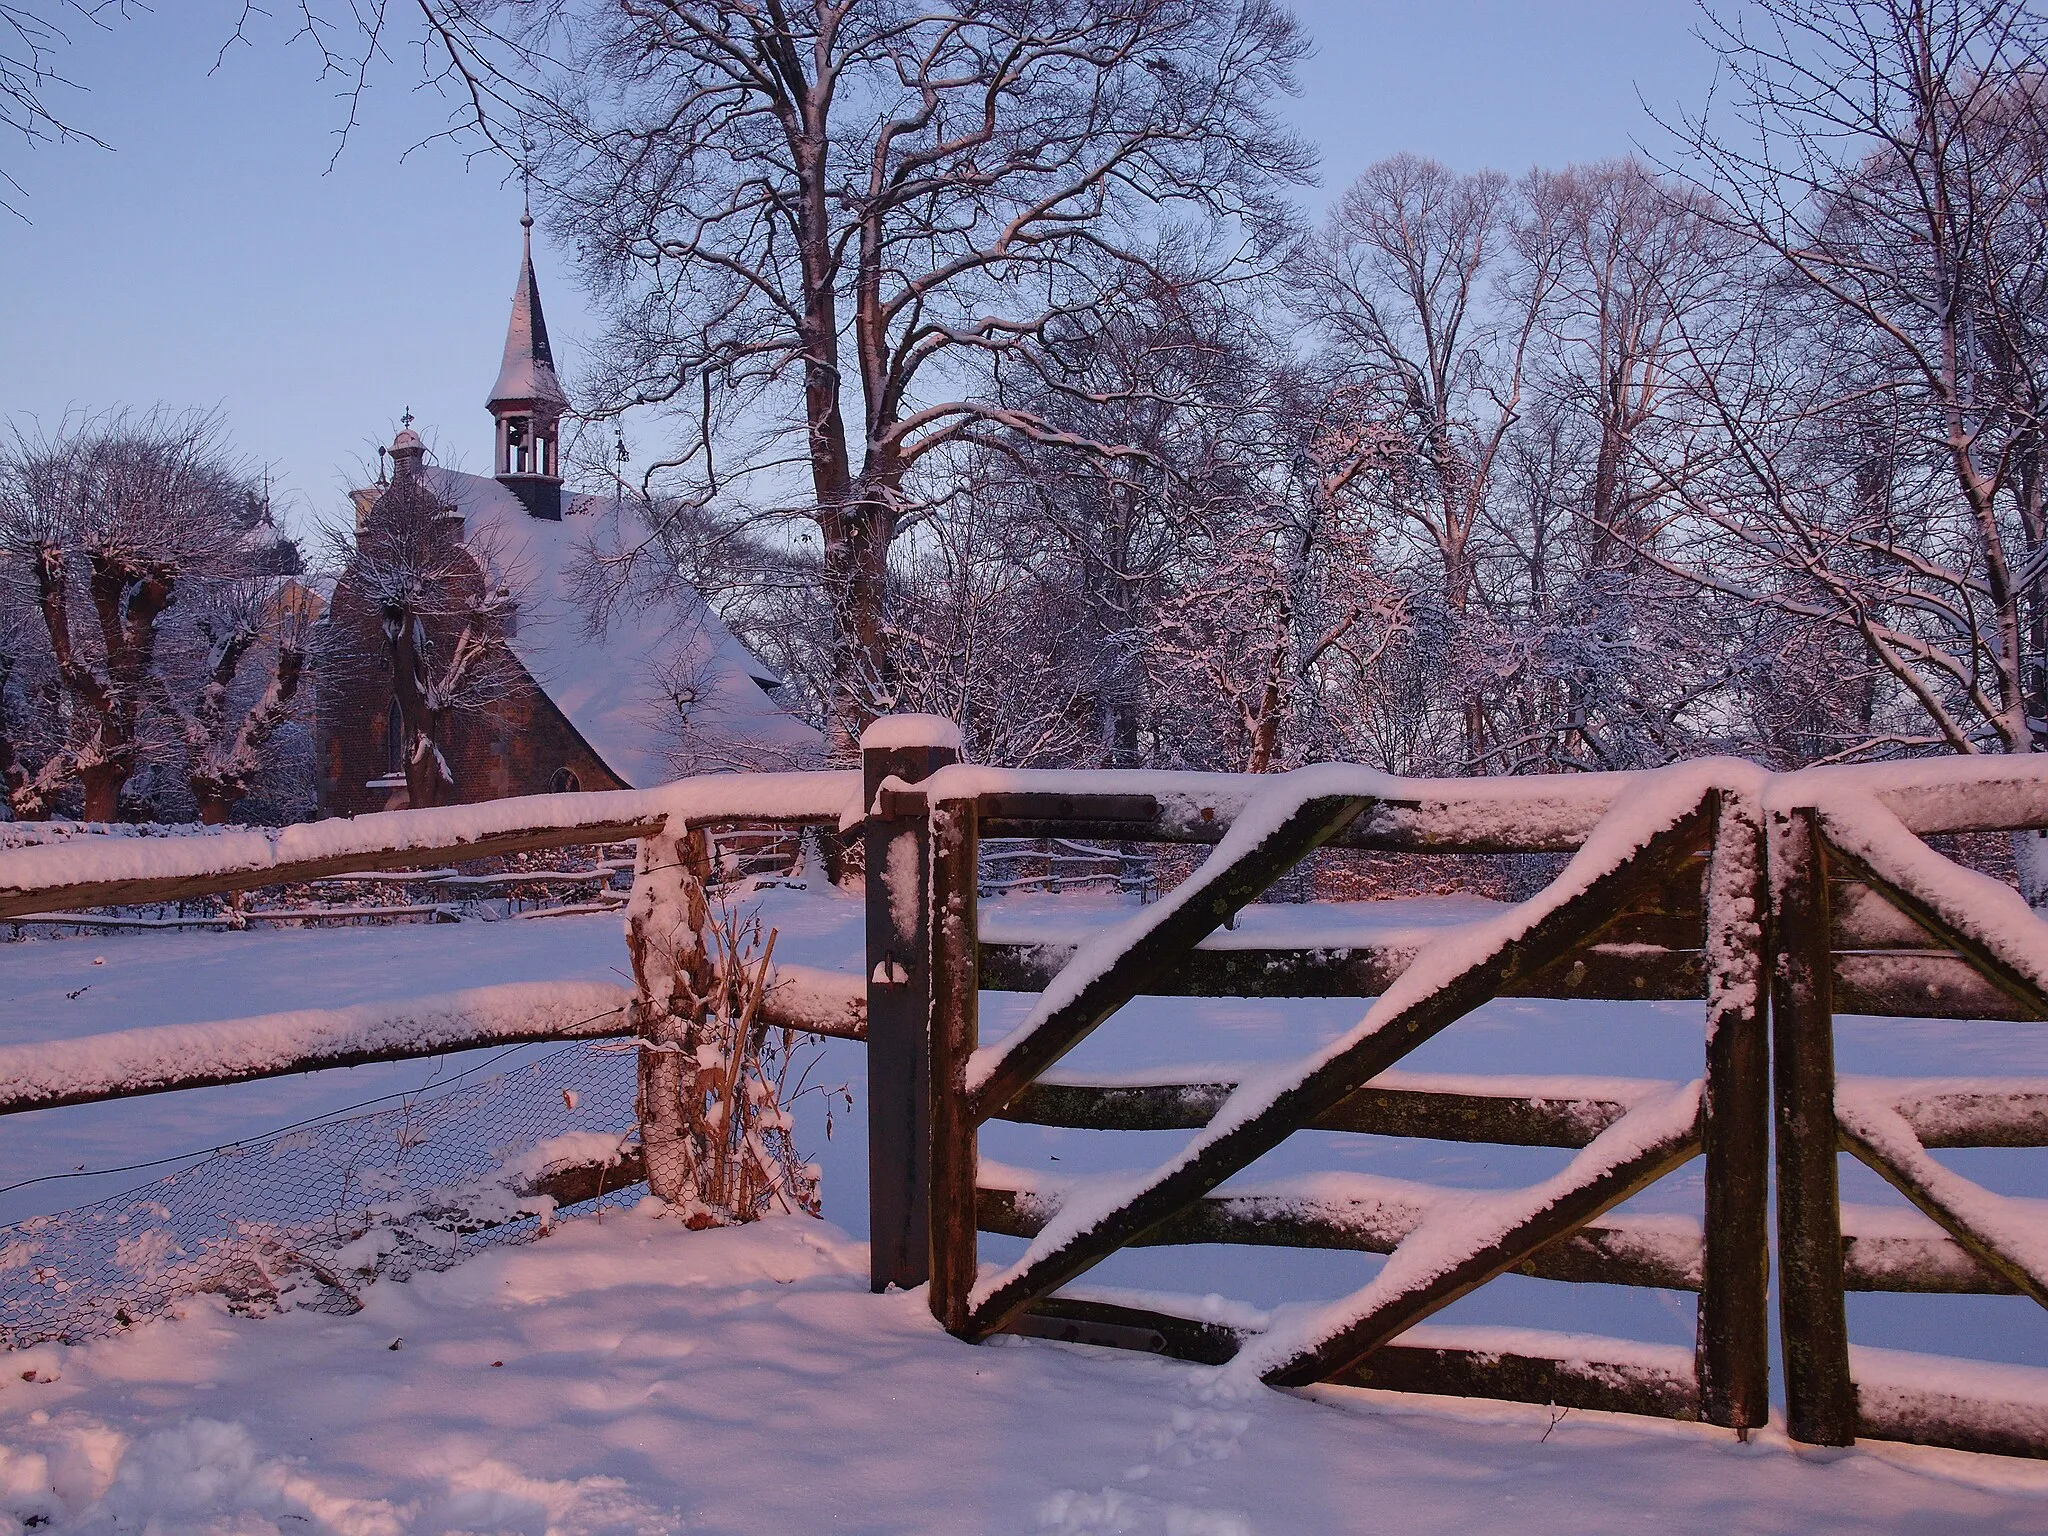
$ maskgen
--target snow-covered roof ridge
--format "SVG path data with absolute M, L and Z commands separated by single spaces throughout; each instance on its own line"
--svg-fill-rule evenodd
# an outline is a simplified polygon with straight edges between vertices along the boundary
M 624 547 L 631 534 L 617 498 L 573 495 L 560 521 L 532 517 L 514 493 L 494 479 L 439 468 L 429 471 L 439 496 L 463 515 L 467 540 L 522 597 L 511 644 L 517 658 L 607 768 L 630 787 L 649 788 L 689 772 L 728 768 L 791 768 L 812 762 L 823 745 L 820 733 L 779 706 L 762 687 L 780 680 L 730 633 L 698 594 L 677 582 L 678 602 L 651 602 L 630 596 L 612 605 L 600 624 L 588 592 L 595 550 Z

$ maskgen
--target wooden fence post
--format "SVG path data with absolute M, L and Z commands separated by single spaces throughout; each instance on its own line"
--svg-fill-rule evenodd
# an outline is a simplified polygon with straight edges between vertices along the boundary
M 959 757 L 957 727 L 936 715 L 903 715 L 878 718 L 862 735 L 865 871 L 871 1283 L 874 1290 L 922 1285 L 929 1275 L 927 1193 L 929 1181 L 930 1087 L 928 1038 L 931 1010 L 927 900 L 929 873 L 929 817 L 923 812 L 894 819 L 876 814 L 876 792 L 889 777 L 916 783 Z
M 1706 888 L 1705 966 L 1707 986 L 1705 1112 L 1705 1249 L 1698 1319 L 1696 1373 L 1705 1420 L 1744 1432 L 1768 1423 L 1768 1201 L 1770 1138 L 1767 911 L 1770 897 L 1764 829 L 1753 797 L 1724 789 L 1718 800 Z
M 931 809 L 930 962 L 932 981 L 931 1041 L 930 1304 L 934 1316 L 955 1335 L 966 1332 L 978 1254 L 976 1204 L 978 1123 L 966 1085 L 968 1061 L 978 1042 L 978 814 L 975 800 L 966 798 L 934 803 Z
M 1831 936 L 1826 864 L 1810 807 L 1773 808 L 1769 815 L 1772 954 L 1772 1051 L 1774 1064 L 1780 1317 L 1786 1383 L 1788 1431 L 1794 1440 L 1820 1445 L 1849 1445 L 1855 1440 L 1859 1413 L 1848 1358 L 1838 1180 L 1838 1136 L 1834 1105 Z
M 635 982 L 633 1026 L 649 1048 L 639 1052 L 636 1111 L 650 1192 L 676 1206 L 694 1210 L 697 1194 L 695 1155 L 684 1110 L 685 1058 L 696 1046 L 705 1001 L 715 993 L 714 964 L 704 941 L 709 919 L 704 880 L 709 871 L 705 833 L 690 831 L 679 816 L 640 840 L 634 883 L 625 914 L 627 943 Z

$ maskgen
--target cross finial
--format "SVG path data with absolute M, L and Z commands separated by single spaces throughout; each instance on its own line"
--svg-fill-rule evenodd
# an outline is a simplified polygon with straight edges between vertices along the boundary
M 406 428 L 410 429 L 415 419 L 408 405 L 405 410 L 401 418 L 402 425 Z

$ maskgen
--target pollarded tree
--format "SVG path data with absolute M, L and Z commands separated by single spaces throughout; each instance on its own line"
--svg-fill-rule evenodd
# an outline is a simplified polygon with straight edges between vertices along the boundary
M 267 752 L 281 728 L 294 719 L 310 658 L 310 637 L 318 609 L 309 591 L 287 576 L 257 568 L 233 573 L 209 583 L 181 606 L 183 622 L 172 646 L 182 652 L 177 665 L 159 669 L 157 703 L 183 746 L 187 781 L 200 821 L 211 824 L 227 823 L 266 763 Z M 244 665 L 253 654 L 264 658 L 252 696 Z
M 815 521 L 834 622 L 829 711 L 834 747 L 844 750 L 892 695 L 886 616 L 891 547 L 925 509 L 917 472 L 959 445 L 1007 438 L 1115 455 L 1128 445 L 1074 437 L 1005 398 L 995 380 L 1029 370 L 1061 382 L 1041 343 L 1051 329 L 1101 323 L 1149 273 L 1160 230 L 1177 220 L 1231 231 L 1197 281 L 1214 284 L 1241 272 L 1288 220 L 1276 188 L 1304 177 L 1312 160 L 1272 112 L 1306 42 L 1275 0 L 654 0 L 622 7 L 590 0 L 422 0 L 434 35 L 501 144 L 538 134 L 556 221 L 573 234 L 611 308 L 612 334 L 602 393 L 616 406 L 663 403 L 690 424 L 662 465 L 686 502 L 743 502 L 766 514 Z
M 9 625 L 40 679 L 12 713 L 30 731 L 9 741 L 6 787 L 14 816 L 47 816 L 59 794 L 77 784 L 87 820 L 117 819 L 123 786 L 144 763 L 178 756 L 179 697 L 206 696 L 207 682 L 190 674 L 174 603 L 203 614 L 228 589 L 276 580 L 273 552 L 251 546 L 251 475 L 227 450 L 211 416 L 161 412 L 69 420 L 55 435 L 16 434 L 0 455 L 0 557 L 16 603 L 37 615 L 34 625 Z M 261 612 L 248 620 L 248 639 L 211 658 L 206 670 L 219 689 L 208 708 L 216 732 L 236 733 L 230 706 L 243 662 L 266 633 Z M 283 691 L 266 713 L 282 719 L 296 685 L 297 666 L 273 651 L 281 668 L 264 694 Z M 222 820 L 241 790 L 226 783 L 198 796 L 203 812 Z M 252 760 L 274 724 L 247 745 Z M 23 758 L 24 745 L 42 760 L 32 769 Z

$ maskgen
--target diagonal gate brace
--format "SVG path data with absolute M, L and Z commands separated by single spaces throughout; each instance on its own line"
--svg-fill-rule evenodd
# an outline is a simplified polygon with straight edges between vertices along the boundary
M 1588 942 L 1700 848 L 1710 829 L 1713 792 L 1707 789 L 1674 816 L 1634 811 L 1631 825 L 1612 837 L 1590 839 L 1556 885 L 1481 929 L 1491 929 L 1469 958 L 1438 947 L 1469 936 L 1460 930 L 1428 947 L 1349 1035 L 1281 1076 L 1246 1082 L 1174 1160 L 1142 1176 L 1118 1204 L 1095 1213 L 1064 1208 L 1016 1265 L 978 1286 L 963 1336 L 979 1340 L 997 1331 L 1026 1308 L 1189 1205 L 1339 1103 L 1442 1029 L 1571 947 Z M 1623 815 L 1624 800 L 1609 817 Z
M 1180 888 L 1117 934 L 1121 947 L 1095 967 L 1085 946 L 1069 965 L 1084 968 L 1071 995 L 1040 1017 L 1027 1020 L 1014 1038 L 992 1053 L 980 1084 L 971 1083 L 977 1120 L 998 1116 L 1030 1085 L 1125 1003 L 1157 987 L 1201 942 L 1309 854 L 1342 831 L 1373 803 L 1370 796 L 1337 794 L 1306 797 L 1271 830 L 1235 849 L 1226 841 Z
M 1696 1082 L 1665 1098 L 1633 1110 L 1588 1146 L 1558 1176 L 1526 1189 L 1492 1194 L 1452 1207 L 1445 1217 L 1429 1217 L 1396 1248 L 1388 1263 L 1368 1286 L 1318 1312 L 1312 1325 L 1290 1336 L 1263 1337 L 1248 1363 L 1272 1386 L 1306 1386 L 1340 1374 L 1429 1315 L 1531 1257 L 1539 1249 L 1581 1227 L 1695 1156 L 1700 1148 L 1700 1084 Z

